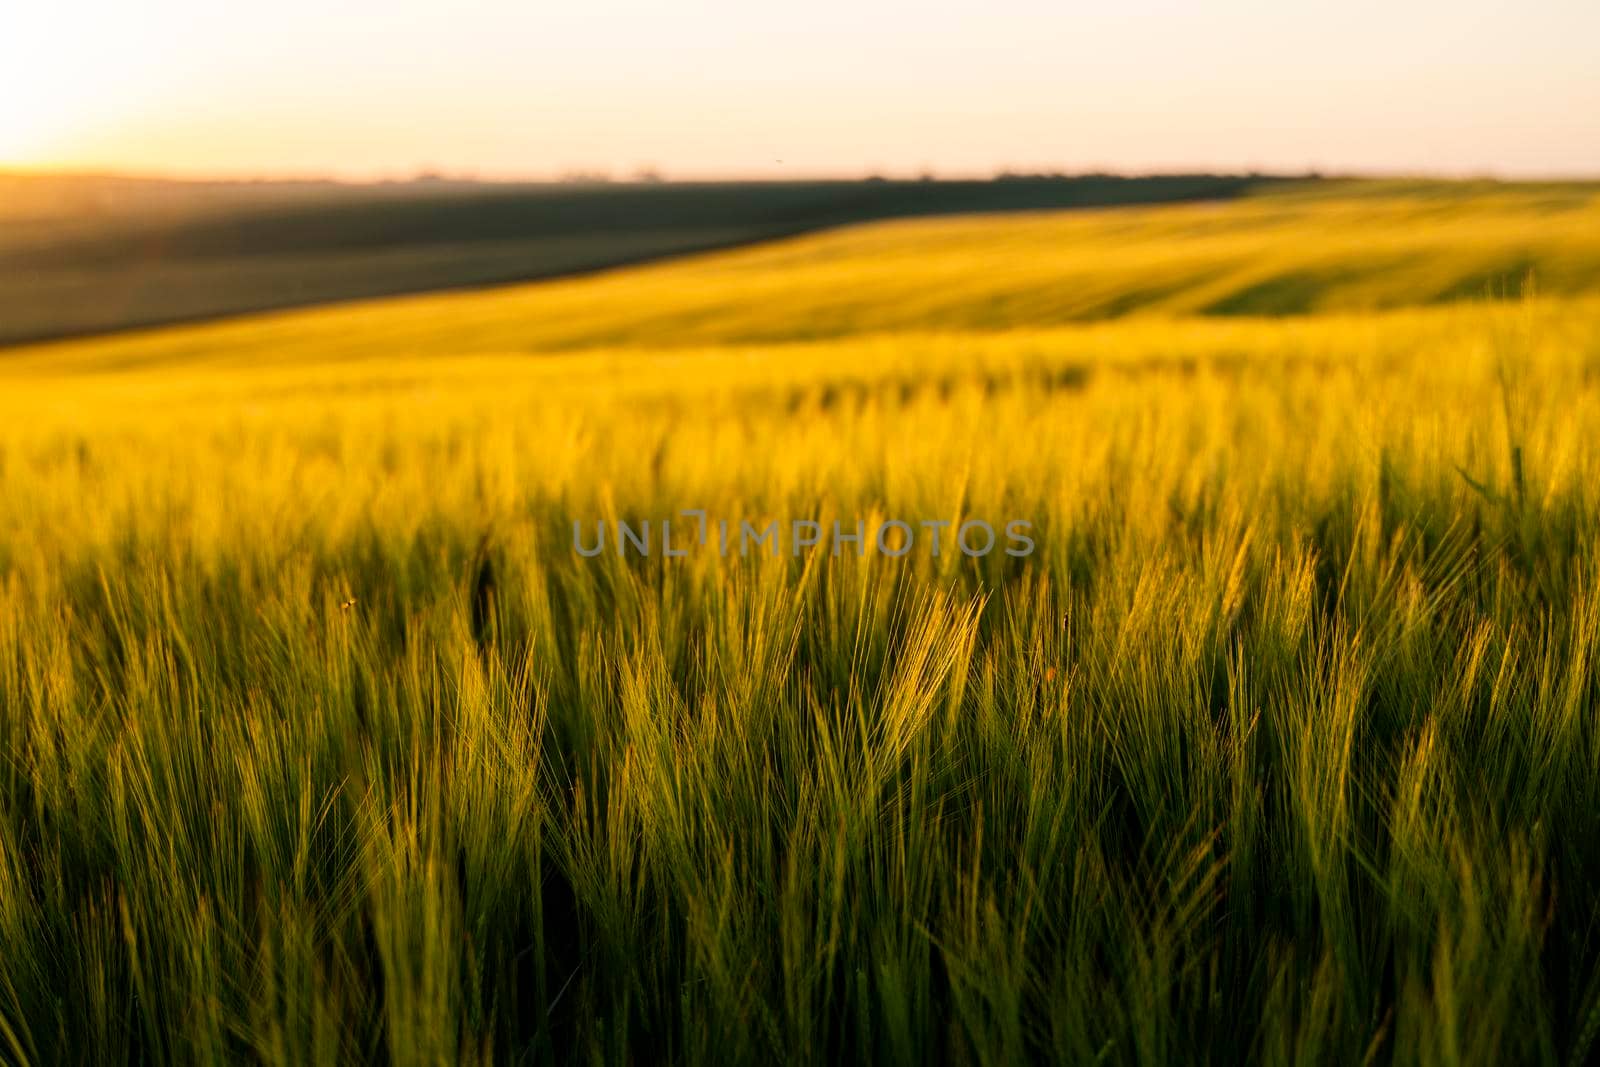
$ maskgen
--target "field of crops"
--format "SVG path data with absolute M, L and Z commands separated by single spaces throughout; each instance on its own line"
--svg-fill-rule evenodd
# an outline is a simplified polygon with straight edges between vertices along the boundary
M 0 352 L 0 1061 L 21 1063 L 952 1062 L 1586 1063 L 1600 1050 L 1600 189 L 1356 187 L 1198 205 L 880 224 L 586 279 L 324 309 Z M 817 531 L 817 545 L 720 551 L 722 522 Z M 956 531 L 978 520 L 1001 532 L 993 552 L 964 552 Z M 875 540 L 890 519 L 915 535 L 899 556 Z M 1009 522 L 1027 522 L 1032 552 L 1006 553 Z M 614 536 L 649 522 L 648 557 Z
M 784 237 L 840 225 L 890 218 L 1226 199 L 1283 185 L 1280 179 L 1215 175 L 1021 177 L 979 181 L 903 180 L 516 183 L 433 180 L 371 184 L 300 181 L 190 182 L 88 175 L 12 174 L 0 167 L 0 346 L 324 303 L 546 278 Z

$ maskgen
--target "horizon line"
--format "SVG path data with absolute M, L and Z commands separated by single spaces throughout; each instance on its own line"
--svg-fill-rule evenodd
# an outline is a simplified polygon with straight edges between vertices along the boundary
M 966 183 L 1017 180 L 1145 179 L 1191 177 L 1245 178 L 1266 181 L 1397 181 L 1486 182 L 1502 184 L 1600 183 L 1600 172 L 1507 174 L 1490 169 L 1365 168 L 1337 169 L 1310 166 L 1300 169 L 1217 167 L 1087 168 L 1055 169 L 996 167 L 986 171 L 889 168 L 854 171 L 810 169 L 787 175 L 758 170 L 686 171 L 672 174 L 647 164 L 629 168 L 566 168 L 559 172 L 479 172 L 421 165 L 405 170 L 361 172 L 338 171 L 272 171 L 128 168 L 0 162 L 0 178 L 121 181 L 184 184 L 380 186 L 418 184 L 505 186 L 550 185 L 684 185 L 883 182 L 898 183 L 937 182 Z

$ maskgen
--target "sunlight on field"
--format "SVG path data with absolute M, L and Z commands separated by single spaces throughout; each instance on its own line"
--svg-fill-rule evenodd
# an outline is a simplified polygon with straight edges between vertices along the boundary
M 0 750 L 0 960 L 0 1049 L 40 1064 L 112 1048 L 198 1061 L 332 1062 L 383 1050 L 397 1062 L 640 1058 L 659 1045 L 683 1062 L 972 1060 L 1177 1061 L 1194 1046 L 1267 1062 L 1521 1058 L 1529 1046 L 1581 1062 L 1598 1025 L 1600 707 L 1600 232 L 1592 193 L 1445 203 L 1354 197 L 875 226 L 579 281 L 290 314 L 0 353 Z M 658 520 L 688 508 L 750 520 L 1028 519 L 1035 555 L 831 553 L 580 558 L 571 522 Z M 1534 269 L 1543 296 L 1439 303 Z
M 1374 183 L 1343 188 L 1335 182 L 1219 203 L 879 223 L 579 279 L 237 319 L 210 326 L 38 349 L 38 361 L 12 351 L 0 366 L 75 370 L 203 361 L 232 366 L 370 358 L 386 361 L 417 356 L 530 355 L 605 346 L 659 348 L 827 339 L 903 331 L 996 332 L 1125 317 L 1247 317 L 1375 310 L 1518 297 L 1531 280 L 1547 296 L 1578 296 L 1600 292 L 1600 191 L 1589 185 L 1515 187 Z

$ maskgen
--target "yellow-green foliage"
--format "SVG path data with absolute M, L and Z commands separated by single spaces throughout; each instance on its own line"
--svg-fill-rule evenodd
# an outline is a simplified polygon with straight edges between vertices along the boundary
M 1600 1027 L 1600 647 L 1600 302 L 1589 296 L 1600 254 L 1594 195 L 1582 189 L 1427 198 L 1397 186 L 1372 195 L 1286 195 L 1228 205 L 881 225 L 589 280 L 308 312 L 14 352 L 0 368 L 0 1058 L 21 1061 L 570 1061 L 1100 1061 L 1583 1062 Z M 580 559 L 570 545 L 572 519 L 660 520 L 686 507 L 734 520 L 1028 519 L 1034 556 L 940 554 Z M 1548 297 L 1418 308 L 1529 268 Z M 1318 312 L 1284 319 L 1189 314 L 1250 310 Z

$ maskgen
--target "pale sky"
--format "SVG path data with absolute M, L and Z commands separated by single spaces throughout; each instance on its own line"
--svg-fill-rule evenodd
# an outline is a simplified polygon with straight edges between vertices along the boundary
M 1600 176 L 1600 0 L 1354 0 L 1314 4 L 1267 0 L 940 3 L 935 0 L 679 0 L 413 2 L 404 0 L 0 0 L 0 164 L 206 175 L 408 176 L 424 168 L 458 175 L 548 177 L 580 169 L 626 176 L 647 165 L 672 178 L 720 175 L 989 174 L 998 169 L 1105 170 L 1243 169 Z

